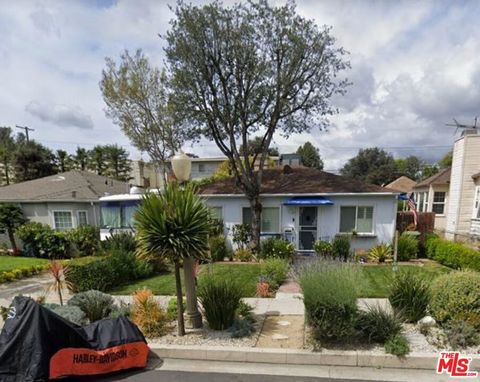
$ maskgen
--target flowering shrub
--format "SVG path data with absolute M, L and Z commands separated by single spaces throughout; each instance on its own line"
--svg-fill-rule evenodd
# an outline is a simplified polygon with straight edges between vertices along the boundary
M 262 242 L 261 249 L 259 254 L 259 258 L 263 259 L 274 258 L 291 260 L 295 253 L 295 248 L 294 244 L 288 241 L 283 239 L 269 238 Z

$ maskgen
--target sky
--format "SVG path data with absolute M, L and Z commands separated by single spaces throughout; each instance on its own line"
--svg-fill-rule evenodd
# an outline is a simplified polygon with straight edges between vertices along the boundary
M 413 154 L 431 162 L 438 161 L 453 145 L 455 128 L 446 126 L 454 118 L 463 123 L 471 124 L 480 113 L 480 29 L 478 25 L 480 1 L 333 1 L 299 0 L 296 5 L 299 13 L 321 25 L 330 25 L 338 45 L 348 50 L 351 69 L 344 74 L 352 83 L 346 95 L 333 100 L 340 113 L 331 117 L 327 132 L 314 127 L 309 133 L 299 134 L 286 139 L 275 135 L 274 143 L 282 153 L 294 152 L 299 145 L 309 141 L 319 148 L 327 170 L 337 170 L 361 148 L 376 146 L 384 148 L 398 158 Z M 35 129 L 29 136 L 55 150 L 61 148 L 73 153 L 77 146 L 91 148 L 97 144 L 116 143 L 128 149 L 132 159 L 149 158 L 132 147 L 117 125 L 105 116 L 105 107 L 99 88 L 99 83 L 106 56 L 118 59 L 122 51 L 141 48 L 155 65 L 162 66 L 164 41 L 157 35 L 166 33 L 173 15 L 169 7 L 174 1 L 151 0 L 107 1 L 96 0 L 70 1 L 0 0 L 0 126 L 28 126 Z M 221 155 L 214 143 L 204 141 L 193 146 L 186 143 L 184 150 L 203 156 Z

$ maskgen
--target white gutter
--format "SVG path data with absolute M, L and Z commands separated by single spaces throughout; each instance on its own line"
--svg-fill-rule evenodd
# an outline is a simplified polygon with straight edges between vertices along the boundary
M 365 193 L 264 193 L 260 194 L 260 197 L 283 197 L 306 196 L 359 196 L 357 195 L 366 196 L 394 196 L 401 194 L 401 192 L 369 192 Z M 200 196 L 205 197 L 245 197 L 245 194 L 200 194 Z

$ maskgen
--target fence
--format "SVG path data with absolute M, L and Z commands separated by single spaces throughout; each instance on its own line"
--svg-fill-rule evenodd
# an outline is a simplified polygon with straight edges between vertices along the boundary
M 396 227 L 400 234 L 405 231 L 410 230 L 415 230 L 420 232 L 419 241 L 419 257 L 425 257 L 425 243 L 426 235 L 434 231 L 435 215 L 436 214 L 432 212 L 418 213 L 417 228 L 414 227 L 414 216 L 413 212 L 407 211 L 409 212 L 397 212 Z

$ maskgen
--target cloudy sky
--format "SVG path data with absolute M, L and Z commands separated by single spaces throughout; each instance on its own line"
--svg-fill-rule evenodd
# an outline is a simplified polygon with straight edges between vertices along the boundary
M 312 130 L 310 134 L 296 135 L 287 140 L 276 136 L 275 141 L 281 152 L 293 152 L 299 144 L 309 141 L 318 146 L 329 170 L 337 169 L 360 148 L 380 146 L 398 157 L 415 154 L 429 161 L 438 160 L 452 145 L 454 129 L 444 125 L 454 118 L 466 123 L 472 123 L 475 116 L 480 114 L 480 29 L 478 25 L 480 1 L 328 1 L 298 0 L 298 11 L 320 24 L 331 25 L 339 44 L 349 51 L 352 68 L 347 75 L 353 83 L 345 97 L 335 100 L 341 112 L 332 118 L 328 132 Z M 117 58 L 122 50 L 142 48 L 154 63 L 161 65 L 163 58 L 163 42 L 158 36 L 166 31 L 172 14 L 168 7 L 173 1 L 150 0 L 108 1 L 72 1 L 0 0 L 0 126 L 28 125 L 36 130 L 30 135 L 53 149 L 63 148 L 72 153 L 78 145 L 90 148 L 96 144 L 117 143 L 129 149 L 132 158 L 139 158 L 141 154 L 131 146 L 118 127 L 105 117 L 103 103 L 98 84 L 106 56 Z M 202 156 L 220 154 L 214 144 L 206 142 L 185 149 Z

